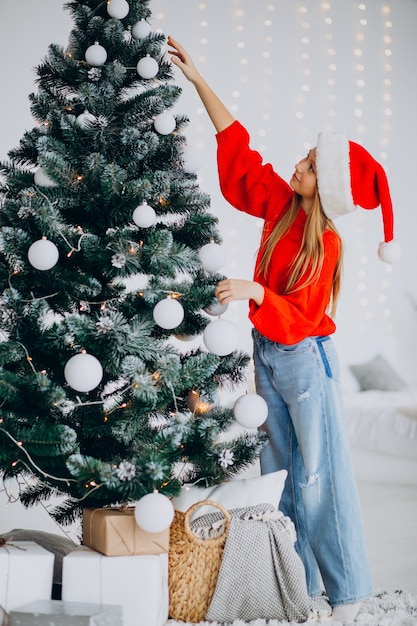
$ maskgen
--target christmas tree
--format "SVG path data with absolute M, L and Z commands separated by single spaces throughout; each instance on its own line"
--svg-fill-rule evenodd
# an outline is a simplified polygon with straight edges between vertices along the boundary
M 66 49 L 56 43 L 49 46 L 47 55 L 36 68 L 37 93 L 30 95 L 31 111 L 36 122 L 2 164 L 0 259 L 2 290 L 0 298 L 0 469 L 4 478 L 17 477 L 23 486 L 19 498 L 26 507 L 57 495 L 66 496 L 50 512 L 59 523 L 70 523 L 79 517 L 82 508 L 133 502 L 154 491 L 169 497 L 178 493 L 183 483 L 214 484 L 227 480 L 255 461 L 266 440 L 263 433 L 250 430 L 226 436 L 234 420 L 233 408 L 220 406 L 216 399 L 220 388 L 237 386 L 245 380 L 248 355 L 238 350 L 233 325 L 219 316 L 223 310 L 215 306 L 214 289 L 221 277 L 222 249 L 217 217 L 210 213 L 210 197 L 198 186 L 195 156 L 183 133 L 190 119 L 171 112 L 180 95 L 164 45 L 165 35 L 152 30 L 149 0 L 72 0 L 64 5 L 75 21 Z M 202 336 L 199 346 L 187 349 L 187 338 Z

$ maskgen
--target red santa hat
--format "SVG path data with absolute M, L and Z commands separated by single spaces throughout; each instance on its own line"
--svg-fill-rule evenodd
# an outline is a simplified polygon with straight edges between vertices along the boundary
M 383 168 L 371 155 L 367 150 L 360 145 L 348 140 L 344 134 L 336 132 L 321 132 L 318 137 L 316 152 L 316 163 L 318 190 L 323 209 L 327 217 L 332 220 L 340 216 L 354 211 L 358 205 L 365 209 L 373 209 L 381 205 L 383 223 L 384 241 L 379 244 L 378 255 L 381 260 L 389 263 L 393 263 L 399 260 L 401 254 L 399 245 L 394 239 L 393 229 L 394 225 L 392 203 L 386 174 Z

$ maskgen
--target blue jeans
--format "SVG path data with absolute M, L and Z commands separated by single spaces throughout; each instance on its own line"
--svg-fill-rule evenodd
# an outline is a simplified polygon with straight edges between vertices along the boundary
M 288 475 L 279 508 L 294 521 L 297 532 L 296 548 L 305 566 L 308 591 L 311 596 L 320 595 L 323 585 L 332 607 L 361 601 L 372 595 L 372 585 L 364 538 L 359 499 L 351 462 L 339 376 L 338 358 L 331 337 L 309 337 L 294 345 L 280 344 L 269 340 L 253 328 L 255 377 L 256 389 L 269 405 L 268 417 L 262 428 L 269 434 L 269 442 L 261 452 L 260 461 L 263 474 L 286 468 Z

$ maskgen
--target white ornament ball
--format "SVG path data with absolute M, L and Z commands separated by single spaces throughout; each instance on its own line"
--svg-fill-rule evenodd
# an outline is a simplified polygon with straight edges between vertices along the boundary
M 228 304 L 222 304 L 215 298 L 210 306 L 204 309 L 204 310 L 208 315 L 217 317 L 221 315 L 226 312 L 228 308 Z
M 36 269 L 44 271 L 50 269 L 55 266 L 59 258 L 59 252 L 57 246 L 52 242 L 44 238 L 36 241 L 28 248 L 28 259 L 31 265 Z
M 268 412 L 268 407 L 266 402 L 262 397 L 255 393 L 248 393 L 239 397 L 234 404 L 234 415 L 237 422 L 242 426 L 248 428 L 256 428 L 263 424 L 267 418 Z
M 202 152 L 198 149 L 194 147 L 187 147 L 182 154 L 184 172 L 192 174 L 196 173 L 200 169 L 202 165 Z
M 172 523 L 174 515 L 174 508 L 170 499 L 166 496 L 157 492 L 144 495 L 136 504 L 134 513 L 136 522 L 144 531 L 152 533 L 158 533 L 167 529 Z
M 153 310 L 153 317 L 156 324 L 162 328 L 167 329 L 173 329 L 180 325 L 184 318 L 184 310 L 180 302 L 175 298 L 167 297 L 156 304 Z
M 207 325 L 203 332 L 203 341 L 208 351 L 213 354 L 220 356 L 224 356 L 233 352 L 236 348 L 238 344 L 238 333 L 235 325 L 230 321 L 222 319 L 218 319 L 211 322 Z
M 57 185 L 43 170 L 40 166 L 35 172 L 34 175 L 34 183 L 39 186 L 46 187 L 56 187 Z
M 156 213 L 154 209 L 144 201 L 144 202 L 135 209 L 133 213 L 132 218 L 134 222 L 138 227 L 143 228 L 148 228 L 154 225 L 156 218 Z
M 204 269 L 208 272 L 216 272 L 221 269 L 224 265 L 226 261 L 226 256 L 223 247 L 218 244 L 214 243 L 208 243 L 199 250 L 198 255 L 202 264 Z
M 130 8 L 128 2 L 125 0 L 111 0 L 107 2 L 107 11 L 109 16 L 113 18 L 119 19 L 123 19 L 128 15 Z
M 87 128 L 94 123 L 97 119 L 94 115 L 90 113 L 87 110 L 77 116 L 76 120 L 76 124 L 81 128 Z
M 96 67 L 104 65 L 107 59 L 107 52 L 104 47 L 97 43 L 95 43 L 87 48 L 85 55 L 85 59 L 88 64 L 92 66 Z
M 148 55 L 140 60 L 137 65 L 137 71 L 140 76 L 145 79 L 149 79 L 154 78 L 157 74 L 159 70 L 159 65 L 157 61 L 153 58 Z
M 134 39 L 138 39 L 138 40 L 146 38 L 151 32 L 151 27 L 147 21 L 143 19 L 141 19 L 132 26 L 132 36 Z
M 154 123 L 155 130 L 159 133 L 163 135 L 167 135 L 173 132 L 176 126 L 176 122 L 175 118 L 170 112 L 164 112 L 156 116 Z
M 68 360 L 64 368 L 64 377 L 69 386 L 75 390 L 81 392 L 89 392 L 99 385 L 103 376 L 103 369 L 99 360 L 92 355 L 83 352 L 72 357 Z

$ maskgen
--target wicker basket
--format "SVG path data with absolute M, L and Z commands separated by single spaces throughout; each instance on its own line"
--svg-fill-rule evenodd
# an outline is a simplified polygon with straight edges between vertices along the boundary
M 210 604 L 215 588 L 224 548 L 227 532 L 231 517 L 228 511 L 219 504 L 206 499 L 193 505 L 186 512 L 176 511 L 170 530 L 169 565 L 169 614 L 171 618 L 182 621 L 196 623 L 203 620 Z M 201 539 L 195 536 L 190 527 L 190 518 L 196 509 L 207 504 L 217 508 L 222 512 L 226 519 L 225 529 L 221 536 L 210 539 Z

